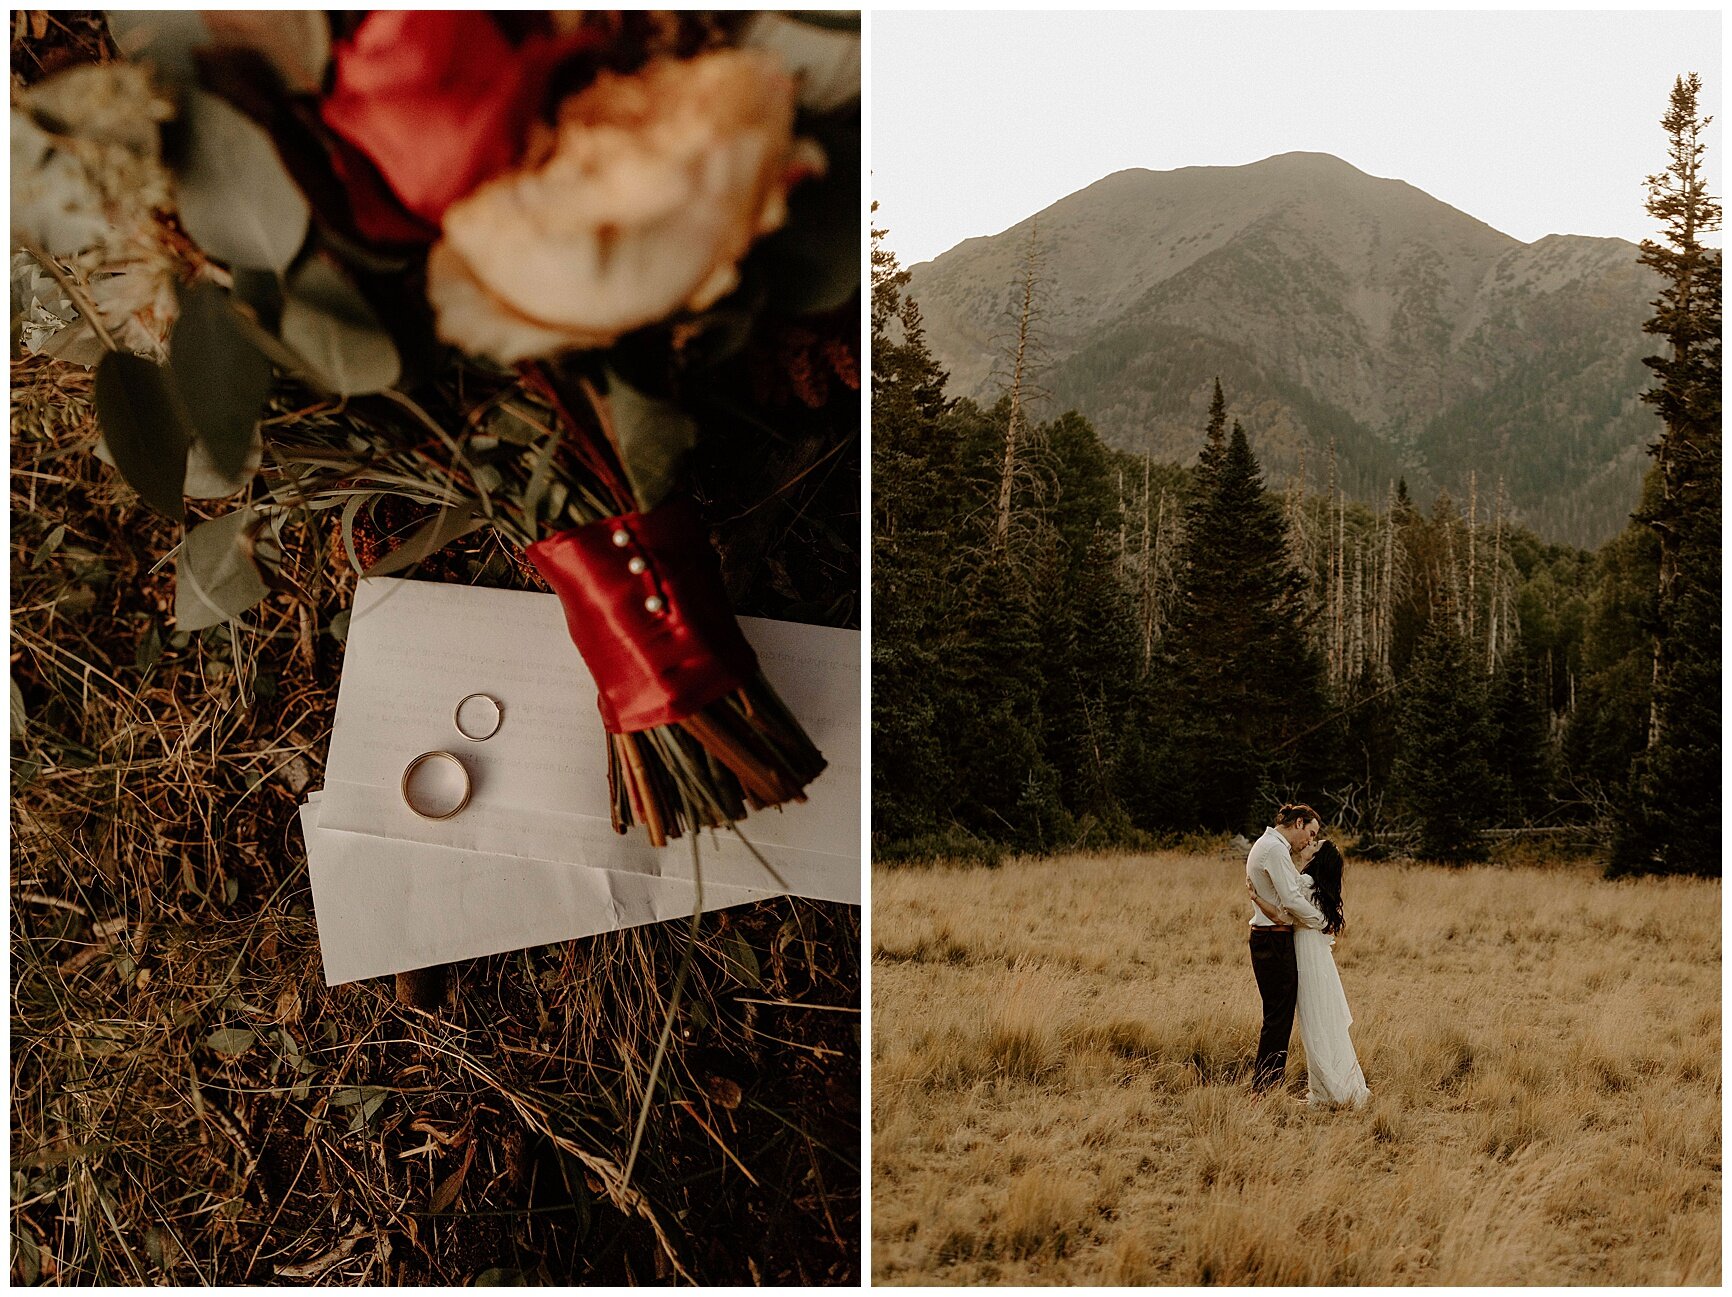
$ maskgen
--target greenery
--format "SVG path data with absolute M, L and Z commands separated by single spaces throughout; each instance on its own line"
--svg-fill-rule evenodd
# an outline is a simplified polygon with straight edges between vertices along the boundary
M 1347 502 L 1358 488 L 1331 460 L 1327 493 L 1263 480 L 1253 442 L 1218 380 L 1190 468 L 1108 449 L 1085 418 L 1070 412 L 1022 433 L 1010 540 L 997 544 L 992 526 L 1011 405 L 944 400 L 945 377 L 930 353 L 906 276 L 875 230 L 873 302 L 873 825 L 875 854 L 883 861 L 932 858 L 937 843 L 961 844 L 970 857 L 1149 844 L 1197 831 L 1254 833 L 1281 800 L 1310 800 L 1334 823 L 1450 862 L 1481 858 L 1488 827 L 1614 829 L 1644 768 L 1650 700 L 1658 549 L 1652 527 L 1639 522 L 1595 552 L 1548 542 L 1512 522 L 1505 482 L 1464 465 L 1465 497 L 1440 492 L 1423 511 L 1400 480 L 1386 482 L 1380 509 Z M 1697 730 L 1696 758 L 1717 740 L 1717 726 Z
M 1633 767 L 1628 814 L 1621 819 L 1613 864 L 1620 871 L 1718 873 L 1720 857 L 1721 405 L 1721 251 L 1702 244 L 1701 235 L 1719 229 L 1722 209 L 1707 193 L 1701 136 L 1709 120 L 1698 116 L 1699 77 L 1678 77 L 1662 125 L 1668 136 L 1669 166 L 1649 181 L 1649 212 L 1663 224 L 1664 242 L 1644 241 L 1641 261 L 1659 272 L 1664 284 L 1645 329 L 1667 341 L 1666 353 L 1645 359 L 1660 383 L 1643 396 L 1664 422 L 1664 431 L 1654 447 L 1656 486 L 1637 518 L 1659 540 L 1655 614 L 1652 630 L 1653 694 L 1646 748 Z

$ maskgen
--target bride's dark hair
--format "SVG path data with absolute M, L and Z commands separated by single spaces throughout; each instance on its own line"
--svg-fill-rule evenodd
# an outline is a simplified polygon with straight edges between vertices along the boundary
M 1326 932 L 1335 933 L 1344 927 L 1344 905 L 1342 891 L 1343 858 L 1337 847 L 1330 841 L 1324 839 L 1306 871 L 1314 882 L 1317 904 L 1327 920 Z

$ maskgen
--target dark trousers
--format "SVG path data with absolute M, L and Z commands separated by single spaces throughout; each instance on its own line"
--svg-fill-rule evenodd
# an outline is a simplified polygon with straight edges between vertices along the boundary
M 1284 1079 L 1288 1048 L 1294 1022 L 1298 983 L 1293 932 L 1275 932 L 1253 927 L 1250 938 L 1250 953 L 1254 975 L 1263 1003 L 1263 1021 L 1256 1058 L 1253 1087 L 1260 1090 L 1279 1085 Z

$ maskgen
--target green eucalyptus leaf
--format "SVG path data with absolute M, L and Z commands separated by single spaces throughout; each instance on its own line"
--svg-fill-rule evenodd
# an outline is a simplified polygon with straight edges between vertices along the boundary
M 205 91 L 191 90 L 181 113 L 187 137 L 176 166 L 178 208 L 183 225 L 204 251 L 238 268 L 285 271 L 305 240 L 310 214 L 308 203 L 287 172 L 267 132 L 225 101 Z
M 209 44 L 212 35 L 199 10 L 132 10 L 105 10 L 109 31 L 120 50 L 129 60 L 152 63 L 164 77 L 172 81 L 191 83 L 196 80 L 197 69 L 194 51 Z
M 255 1033 L 249 1029 L 241 1028 L 223 1028 L 212 1032 L 206 1039 L 205 1044 L 215 1052 L 226 1057 L 237 1057 L 246 1052 L 257 1040 Z
M 860 10 L 840 10 L 838 11 L 787 11 L 787 17 L 800 23 L 831 31 L 860 33 L 861 29 Z
M 760 966 L 756 956 L 749 942 L 736 930 L 730 930 L 723 939 L 724 964 L 735 980 L 748 987 L 756 989 L 762 986 Z
M 41 1249 L 25 1230 L 19 1229 L 12 1232 L 13 1254 L 13 1263 L 16 1268 L 19 1282 L 25 1287 L 34 1287 L 40 1282 L 42 1271 L 42 1256 Z M 476 1282 L 479 1287 L 482 1281 L 478 1278 Z M 508 1281 L 498 1280 L 501 1284 Z
M 284 342 L 304 358 L 324 385 L 343 397 L 375 393 L 393 386 L 402 370 L 396 346 L 363 296 L 332 262 L 315 256 L 293 277 L 282 312 L 280 331 Z
M 148 629 L 146 634 L 141 640 L 135 652 L 135 668 L 141 671 L 147 671 L 160 660 L 163 648 L 163 642 L 158 627 L 153 623 Z
M 240 492 L 250 484 L 263 459 L 263 438 L 256 430 L 252 435 L 245 459 L 237 472 L 229 473 L 217 466 L 203 441 L 194 441 L 188 452 L 184 494 L 189 498 L 205 500 L 227 498 Z
M 545 437 L 541 446 L 533 455 L 531 472 L 522 499 L 522 506 L 526 515 L 533 519 L 539 516 L 538 511 L 543 499 L 547 494 L 551 481 L 553 459 L 560 442 L 558 434 L 550 434 Z
M 824 176 L 798 186 L 789 194 L 789 215 L 785 227 L 764 241 L 762 255 L 768 271 L 770 303 L 775 309 L 792 314 L 819 314 L 840 308 L 859 290 L 861 205 L 857 132 L 851 128 L 828 130 L 824 142 L 829 164 Z
M 249 308 L 262 326 L 268 330 L 276 330 L 284 301 L 282 279 L 273 271 L 241 268 L 233 271 L 232 284 L 234 297 Z
M 58 524 L 51 530 L 32 555 L 29 566 L 33 570 L 38 569 L 44 565 L 61 546 L 66 536 L 66 527 L 62 524 Z
M 861 38 L 858 13 L 837 16 L 843 21 L 832 21 L 832 15 L 764 11 L 750 22 L 741 41 L 747 47 L 767 50 L 777 55 L 798 83 L 800 107 L 813 112 L 826 113 L 858 99 L 861 92 Z
M 530 446 L 546 434 L 543 428 L 531 423 L 526 416 L 510 403 L 506 402 L 495 407 L 488 416 L 484 424 L 485 434 L 496 438 L 500 441 L 523 446 Z
M 610 370 L 608 374 L 608 398 L 624 467 L 642 510 L 653 509 L 665 498 L 677 478 L 683 460 L 696 441 L 697 423 L 677 407 L 639 392 Z
M 27 733 L 27 711 L 21 690 L 15 678 L 10 680 L 9 724 L 11 738 L 16 741 L 25 740 Z
M 761 302 L 753 301 L 747 305 L 747 294 L 741 293 L 730 299 L 730 304 L 707 312 L 693 321 L 695 327 L 693 335 L 682 348 L 682 359 L 692 369 L 713 367 L 733 359 L 743 351 L 750 340 Z
M 272 383 L 272 364 L 250 341 L 224 290 L 206 281 L 186 290 L 169 341 L 169 367 L 198 438 L 217 470 L 233 478 L 246 466 L 255 438 L 255 431 Z
M 213 45 L 251 50 L 272 65 L 286 90 L 292 94 L 311 94 L 320 91 L 331 53 L 330 24 L 324 11 L 274 10 L 270 11 L 216 10 L 204 12 L 204 21 L 210 32 Z
M 181 521 L 185 516 L 183 495 L 188 447 L 193 437 L 190 419 L 167 368 L 125 352 L 110 352 L 98 366 L 94 387 L 95 403 L 105 446 L 118 471 L 146 502 L 171 519 Z
M 477 506 L 471 502 L 442 510 L 424 524 L 402 545 L 369 567 L 361 576 L 369 578 L 388 575 L 420 563 L 455 540 L 485 525 L 485 519 L 477 517 Z
M 226 622 L 258 603 L 268 592 L 259 571 L 255 538 L 263 521 L 255 510 L 245 507 L 190 529 L 178 555 L 175 612 L 176 627 L 184 632 L 200 630 Z

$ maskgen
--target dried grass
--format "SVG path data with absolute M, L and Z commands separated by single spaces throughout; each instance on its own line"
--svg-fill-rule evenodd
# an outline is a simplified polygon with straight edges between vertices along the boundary
M 276 595 L 237 625 L 186 638 L 172 630 L 171 526 L 153 516 L 93 457 L 88 375 L 41 365 L 13 365 L 12 516 L 13 676 L 25 702 L 25 732 L 12 746 L 12 1277 L 16 1283 L 190 1283 L 749 1282 L 844 1283 L 859 1276 L 858 910 L 785 899 L 706 918 L 668 1070 L 629 1191 L 619 1178 L 685 932 L 677 923 L 460 965 L 447 1002 L 433 1014 L 397 1005 L 388 980 L 327 990 L 321 981 L 297 806 L 302 788 L 317 783 L 342 651 L 331 622 L 348 598 L 328 577 L 326 526 L 291 528 L 286 565 L 315 595 L 311 606 Z M 453 559 L 449 579 L 500 581 L 516 568 L 494 542 L 482 540 Z M 762 967 L 754 980 L 734 955 L 742 937 Z
M 874 870 L 873 1263 L 876 1283 L 1485 1284 L 1718 1284 L 1720 1277 L 1719 883 L 1699 880 L 1603 881 L 1592 866 L 1446 868 L 1360 863 L 1348 875 L 1353 923 L 1337 952 L 1374 1101 L 1361 1113 L 1313 1114 L 1276 1096 L 1254 1101 L 1247 1079 L 1261 1013 L 1245 950 L 1242 857 L 1174 852 L 1148 856 L 1010 862 L 1000 867 L 893 867 Z M 1295 1034 L 1288 1089 L 1302 1092 L 1304 1056 Z

